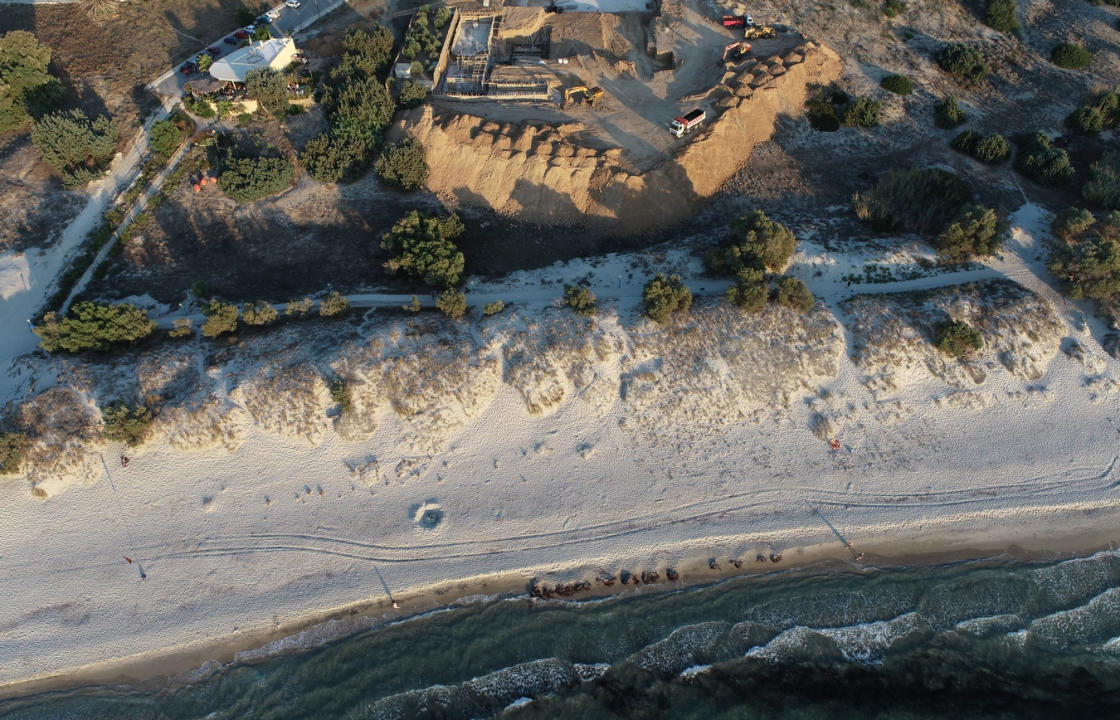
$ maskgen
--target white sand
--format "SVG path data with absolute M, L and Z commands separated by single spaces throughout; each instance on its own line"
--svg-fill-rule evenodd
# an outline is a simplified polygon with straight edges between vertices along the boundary
M 0 684 L 56 674 L 115 659 L 254 636 L 321 612 L 395 593 L 406 614 L 415 591 L 481 575 L 513 572 L 566 579 L 584 571 L 685 567 L 689 559 L 785 552 L 784 564 L 798 563 L 798 548 L 839 542 L 809 504 L 818 508 L 855 547 L 889 544 L 900 552 L 1020 542 L 1044 548 L 1047 535 L 1115 527 L 1117 516 L 1117 394 L 1107 390 L 1120 368 L 1098 345 L 1103 330 L 1086 309 L 1058 297 L 1040 278 L 1032 242 L 1046 221 L 1032 205 L 1016 214 L 1016 239 L 1002 259 L 966 277 L 932 276 L 877 289 L 894 291 L 951 284 L 966 278 L 1010 276 L 1056 303 L 1056 315 L 1089 356 L 1080 362 L 1052 349 L 1039 378 L 1028 381 L 1005 369 L 992 352 L 979 358 L 986 372 L 979 403 L 937 403 L 955 390 L 937 375 L 915 369 L 892 392 L 872 391 L 844 348 L 851 339 L 837 327 L 834 340 L 820 339 L 822 363 L 801 369 L 802 385 L 753 387 L 748 366 L 729 355 L 719 333 L 712 332 L 710 362 L 681 366 L 693 350 L 658 346 L 632 316 L 646 268 L 631 269 L 632 256 L 521 274 L 476 291 L 522 301 L 503 332 L 472 330 L 478 342 L 497 358 L 520 331 L 532 342 L 532 319 L 549 316 L 541 297 L 557 297 L 559 286 L 542 287 L 539 279 L 591 275 L 607 310 L 597 325 L 602 344 L 549 359 L 558 383 L 554 394 L 525 394 L 527 372 L 497 375 L 486 364 L 458 366 L 440 389 L 419 388 L 416 421 L 376 403 L 366 428 L 345 440 L 300 400 L 288 421 L 308 429 L 287 433 L 245 391 L 284 392 L 277 382 L 255 379 L 220 401 L 236 403 L 236 449 L 178 450 L 166 439 L 132 452 L 127 469 L 117 462 L 121 447 L 103 447 L 105 465 L 94 483 L 53 484 L 50 499 L 34 499 L 25 483 L 7 483 L 0 537 Z M 841 278 L 867 258 L 826 256 L 805 242 L 794 267 L 833 313 L 852 292 Z M 809 429 L 812 416 L 827 411 L 843 449 L 834 453 Z M 714 400 L 706 416 L 695 395 L 720 398 L 721 388 L 735 391 L 741 418 Z M 409 378 L 405 352 L 384 351 L 395 378 Z M 625 382 L 649 384 L 645 394 L 618 397 Z M 669 254 L 664 263 L 695 272 L 684 255 Z M 527 397 L 552 399 L 530 414 Z M 693 277 L 692 288 L 717 286 Z

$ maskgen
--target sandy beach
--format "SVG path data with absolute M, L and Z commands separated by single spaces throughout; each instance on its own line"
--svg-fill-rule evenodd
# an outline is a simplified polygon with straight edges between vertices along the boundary
M 299 330 L 223 348 L 192 346 L 180 357 L 133 358 L 112 373 L 79 375 L 61 358 L 7 379 L 17 393 L 54 386 L 89 402 L 121 383 L 194 367 L 214 402 L 196 411 L 164 410 L 154 439 L 138 449 L 92 443 L 68 444 L 52 468 L 11 484 L 0 544 L 0 573 L 9 592 L 0 610 L 0 693 L 7 696 L 78 684 L 138 682 L 311 644 L 471 597 L 524 593 L 532 577 L 550 584 L 588 580 L 594 593 L 647 592 L 711 582 L 726 575 L 846 562 L 851 569 L 996 556 L 1055 559 L 1117 543 L 1117 362 L 1099 348 L 1100 324 L 1041 281 L 1036 244 L 1047 218 L 1028 204 L 1015 215 L 1015 242 L 983 268 L 867 287 L 864 298 L 955 291 L 961 282 L 1015 279 L 1029 294 L 1010 296 L 1000 289 L 949 297 L 992 319 L 991 346 L 962 371 L 919 355 L 883 373 L 872 334 L 836 323 L 854 294 L 843 278 L 856 265 L 804 242 L 793 266 L 821 301 L 802 321 L 778 313 L 746 324 L 703 295 L 698 261 L 684 253 L 591 259 L 472 287 L 472 291 L 508 297 L 515 308 L 454 335 L 369 312 L 340 349 L 323 352 Z M 642 272 L 623 278 L 636 261 L 683 273 L 698 294 L 694 325 L 675 346 L 636 314 Z M 542 278 L 585 274 L 602 297 L 600 315 L 565 344 L 573 322 L 542 293 Z M 320 379 L 308 389 L 298 380 L 312 353 L 357 384 L 354 415 L 335 422 Z M 1045 324 L 1029 330 L 997 324 L 1027 302 L 1048 308 Z M 657 571 L 661 581 L 636 589 L 601 586 L 595 577 Z M 408 407 L 393 398 L 400 387 L 419 401 Z M 1020 304 L 990 309 L 998 294 Z M 1062 352 L 1074 340 L 1082 352 Z

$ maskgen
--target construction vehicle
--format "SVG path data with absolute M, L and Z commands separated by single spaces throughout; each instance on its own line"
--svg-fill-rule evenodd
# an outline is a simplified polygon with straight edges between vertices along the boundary
M 777 33 L 775 29 L 771 26 L 765 25 L 755 25 L 744 28 L 744 39 L 767 39 L 776 37 Z
M 752 27 L 754 24 L 753 18 L 749 15 L 723 15 L 721 22 L 723 26 L 728 28 L 747 27 Z
M 729 60 L 736 61 L 748 54 L 752 47 L 750 43 L 744 41 L 731 43 L 725 47 L 717 65 L 723 64 Z
M 563 102 L 561 104 L 561 108 L 566 107 L 571 98 L 576 94 L 583 93 L 585 101 L 590 107 L 605 94 L 601 87 L 574 86 L 564 90 Z
M 706 113 L 701 109 L 697 108 L 685 115 L 675 118 L 669 125 L 669 132 L 679 138 L 693 130 L 701 124 L 706 117 Z

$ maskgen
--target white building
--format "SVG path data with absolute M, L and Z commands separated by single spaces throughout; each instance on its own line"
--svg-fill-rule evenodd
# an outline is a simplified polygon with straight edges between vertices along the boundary
M 249 72 L 257 69 L 268 68 L 278 71 L 282 71 L 291 64 L 297 51 L 294 42 L 291 38 L 275 38 L 261 42 L 254 42 L 249 46 L 236 50 L 224 58 L 215 60 L 209 70 L 210 75 L 219 80 L 243 83 Z

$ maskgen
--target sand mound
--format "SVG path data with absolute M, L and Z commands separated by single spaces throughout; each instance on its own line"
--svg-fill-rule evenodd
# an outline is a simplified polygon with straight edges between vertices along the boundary
M 858 296 L 843 302 L 843 309 L 852 318 L 849 325 L 853 339 L 853 358 L 864 374 L 863 383 L 876 394 L 891 393 L 932 376 L 957 391 L 973 389 L 985 382 L 990 371 L 1001 366 L 1014 377 L 1029 381 L 1040 379 L 1059 350 L 1064 328 L 1050 304 L 1035 294 L 1010 281 L 1000 280 L 904 294 Z M 985 347 L 968 359 L 957 360 L 940 353 L 933 345 L 936 325 L 951 318 L 967 322 L 981 332 Z M 978 398 L 959 401 L 974 406 Z
M 836 376 L 843 351 L 843 332 L 831 313 L 820 305 L 805 316 L 777 306 L 768 306 L 758 314 L 745 313 L 718 300 L 696 304 L 688 317 L 669 327 L 646 323 L 631 329 L 632 353 L 624 370 L 621 392 L 631 424 L 689 435 L 746 419 L 755 411 L 765 408 L 787 407 L 794 392 L 813 388 L 818 381 Z
M 745 162 L 755 145 L 771 138 L 778 116 L 802 114 L 808 83 L 828 83 L 840 76 L 842 62 L 830 49 L 807 43 L 785 55 L 748 65 L 740 74 L 730 76 L 717 114 L 673 157 L 640 174 L 625 170 L 621 148 L 598 149 L 582 144 L 578 135 L 586 129 L 580 122 L 547 127 L 530 123 L 499 123 L 449 112 L 435 112 L 430 105 L 405 113 L 390 133 L 390 140 L 407 133 L 427 146 L 430 166 L 429 188 L 455 202 L 488 208 L 529 221 L 553 224 L 586 223 L 634 234 L 687 219 L 703 199 L 711 197 Z

